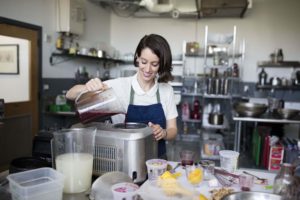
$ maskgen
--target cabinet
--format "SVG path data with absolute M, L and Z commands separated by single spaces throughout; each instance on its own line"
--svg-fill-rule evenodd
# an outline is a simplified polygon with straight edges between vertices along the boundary
M 257 86 L 256 84 L 257 89 L 270 90 L 300 90 L 300 72 L 295 68 L 300 68 L 300 62 L 296 61 L 286 61 L 274 63 L 269 61 L 262 61 L 257 64 L 259 70 L 258 74 L 259 73 L 264 69 L 268 75 L 268 79 L 266 84 L 260 84 L 259 75 L 258 76 Z M 278 80 L 276 84 L 271 82 L 271 77 L 279 79 Z
M 240 66 L 243 60 L 244 42 L 238 51 L 236 48 L 236 27 L 233 27 L 233 32 L 229 34 L 216 34 L 208 32 L 208 28 L 206 25 L 205 30 L 205 37 L 204 48 L 194 49 L 191 53 L 188 48 L 182 48 L 185 50 L 183 59 L 184 63 L 184 70 L 182 96 L 182 105 L 189 103 L 191 112 L 193 111 L 193 104 L 196 100 L 200 100 L 201 114 L 200 119 L 194 119 L 191 115 L 189 119 L 182 119 L 184 127 L 190 124 L 192 128 L 188 133 L 203 132 L 216 132 L 231 133 L 227 135 L 233 136 L 234 123 L 232 113 L 232 104 L 239 97 L 240 71 L 241 70 Z M 210 120 L 213 113 L 218 113 L 222 119 L 215 123 Z M 187 46 L 186 42 L 183 46 Z

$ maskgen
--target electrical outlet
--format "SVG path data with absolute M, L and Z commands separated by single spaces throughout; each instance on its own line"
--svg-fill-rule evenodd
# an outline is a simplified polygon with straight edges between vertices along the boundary
M 43 90 L 49 90 L 49 88 L 50 88 L 48 84 L 44 84 L 43 86 Z

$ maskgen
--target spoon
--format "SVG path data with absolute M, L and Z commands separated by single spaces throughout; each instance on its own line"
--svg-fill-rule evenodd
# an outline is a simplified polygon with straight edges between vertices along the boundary
M 174 168 L 170 170 L 171 173 L 175 173 L 175 171 L 180 165 L 181 167 L 181 163 L 177 163 L 177 164 Z
M 244 174 L 250 175 L 254 177 L 258 180 L 262 181 L 264 183 L 268 181 L 269 180 L 265 178 L 261 178 L 257 176 L 246 171 L 243 171 Z

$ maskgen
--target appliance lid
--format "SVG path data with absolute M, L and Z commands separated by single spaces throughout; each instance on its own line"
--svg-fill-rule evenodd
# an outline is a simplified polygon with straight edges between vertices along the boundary
M 81 123 L 73 125 L 72 128 L 76 127 L 77 128 L 82 128 L 95 127 L 97 128 L 96 137 L 111 138 L 115 138 L 125 140 L 136 140 L 144 138 L 150 135 L 152 135 L 152 129 L 145 124 L 139 123 L 126 123 L 126 129 L 124 123 L 116 124 L 107 123 L 101 122 L 94 122 L 86 124 L 81 124 Z

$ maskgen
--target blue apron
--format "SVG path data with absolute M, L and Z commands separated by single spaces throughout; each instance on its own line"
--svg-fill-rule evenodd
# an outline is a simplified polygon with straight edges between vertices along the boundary
M 152 122 L 154 124 L 159 124 L 164 130 L 166 127 L 166 120 L 165 116 L 160 99 L 159 90 L 156 91 L 157 102 L 156 104 L 146 105 L 135 105 L 133 104 L 134 100 L 134 91 L 132 87 L 131 86 L 130 96 L 130 100 L 128 108 L 126 117 L 126 121 L 129 122 L 143 123 L 148 124 L 148 122 Z M 158 158 L 162 158 L 166 159 L 166 146 L 165 141 L 166 140 L 162 139 L 158 141 Z

